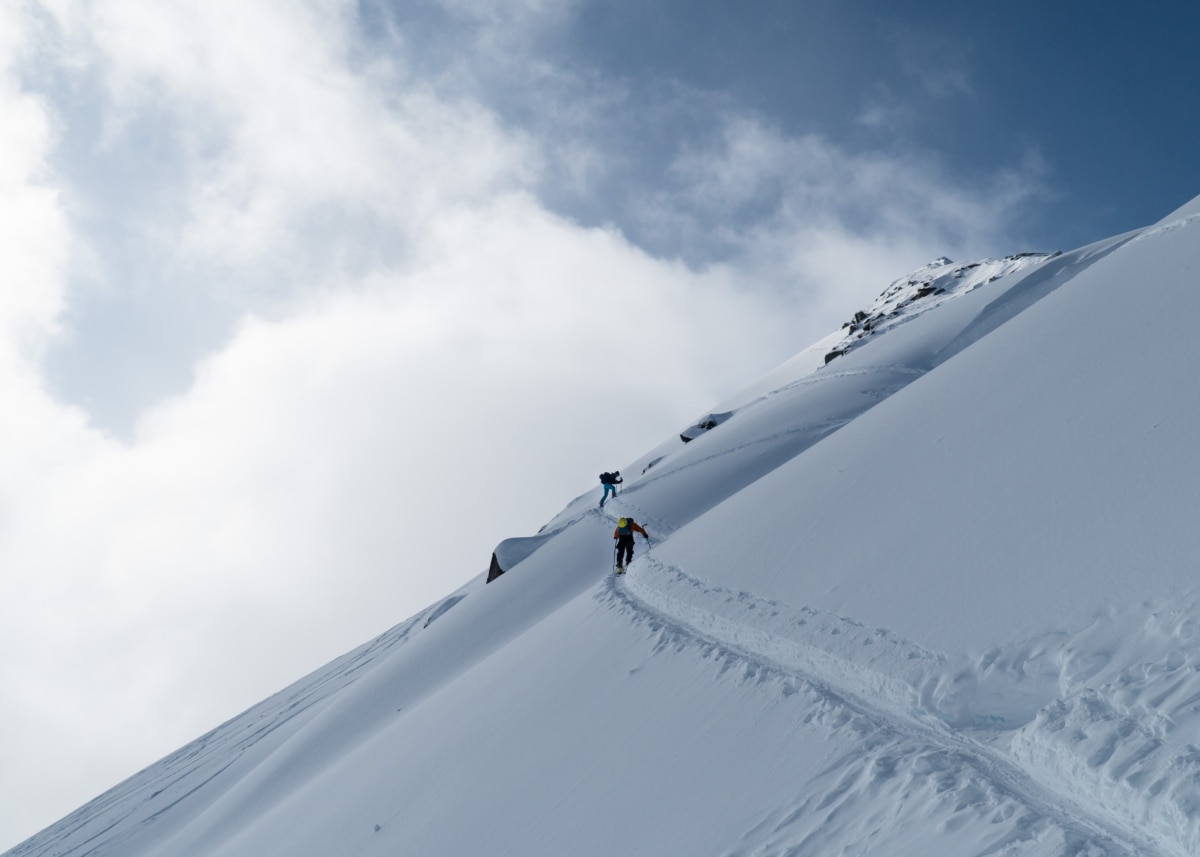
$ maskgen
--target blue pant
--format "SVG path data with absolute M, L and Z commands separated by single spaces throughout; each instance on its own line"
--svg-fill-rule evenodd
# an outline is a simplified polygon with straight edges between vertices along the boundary
M 604 492 L 600 503 L 602 506 L 607 499 L 610 492 L 615 496 L 617 495 L 617 490 L 614 484 L 604 483 L 603 486 Z

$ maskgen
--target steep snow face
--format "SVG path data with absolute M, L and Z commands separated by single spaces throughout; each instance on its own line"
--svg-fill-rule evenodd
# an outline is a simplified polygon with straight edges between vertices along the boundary
M 739 580 L 751 575 L 754 591 L 853 615 L 922 638 L 940 650 L 955 651 L 1089 623 L 1105 608 L 1155 596 L 1175 597 L 1191 586 L 1190 558 L 1200 537 L 1190 521 L 1200 490 L 1189 462 L 1200 401 L 1192 381 L 1195 347 L 1189 337 L 1164 335 L 1165 327 L 1200 315 L 1200 291 L 1180 284 L 1200 260 L 1200 242 L 1191 225 L 1160 227 L 1122 241 L 1027 310 L 977 340 L 972 330 L 1050 271 L 1049 263 L 988 303 L 958 337 L 972 340 L 970 346 L 828 438 L 816 453 L 791 462 L 728 503 L 720 521 L 694 521 L 697 535 L 671 545 L 720 568 L 718 582 L 739 566 Z M 895 367 L 902 332 L 860 355 Z M 759 537 L 782 529 L 805 530 L 795 540 Z M 968 295 L 948 311 L 975 308 Z M 852 507 L 855 514 L 829 514 Z
M 1191 452 L 1200 406 L 1190 331 L 1199 313 L 1200 224 L 1183 208 L 1179 217 L 1069 253 L 958 266 L 943 260 L 893 284 L 870 311 L 871 331 L 842 329 L 711 411 L 728 417 L 686 444 L 676 434 L 625 467 L 622 493 L 599 510 L 599 487 L 571 501 L 491 585 L 483 578 L 133 778 L 10 853 L 14 855 L 362 855 L 423 854 L 594 855 L 1185 855 L 1200 851 L 1200 590 L 1191 571 L 1198 537 L 1189 519 L 1200 498 Z M 612 575 L 612 533 L 616 516 L 632 516 L 650 531 L 626 576 Z

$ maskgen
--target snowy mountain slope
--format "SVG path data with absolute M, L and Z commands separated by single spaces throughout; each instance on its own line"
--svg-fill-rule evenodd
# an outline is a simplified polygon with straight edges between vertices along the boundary
M 597 510 L 598 488 L 577 498 L 543 529 L 541 546 L 489 586 L 483 578 L 145 771 L 12 851 L 9 855 L 538 854 L 889 855 L 1187 855 L 1200 848 L 1200 587 L 1194 579 L 1196 484 L 1191 444 L 1200 411 L 1189 330 L 1200 309 L 1194 278 L 1200 263 L 1200 199 L 1155 226 L 1055 257 L 1017 257 L 965 269 L 940 263 L 894 284 L 866 317 L 880 316 L 869 337 L 843 329 L 712 410 L 732 416 L 686 445 L 676 435 L 626 467 L 623 494 Z M 631 513 L 655 539 L 622 578 L 611 575 L 613 520 Z M 952 287 L 909 299 L 939 277 Z

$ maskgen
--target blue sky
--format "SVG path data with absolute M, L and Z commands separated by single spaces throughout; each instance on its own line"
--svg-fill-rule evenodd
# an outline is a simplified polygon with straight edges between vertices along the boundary
M 713 2 L 385 0 L 21 0 L 0 7 L 0 560 L 8 591 L 0 603 L 0 672 L 17 692 L 0 707 L 0 798 L 15 808 L 0 847 L 307 671 L 403 619 L 483 570 L 498 540 L 532 533 L 566 502 L 841 323 L 899 278 L 939 255 L 959 260 L 1074 247 L 1158 220 L 1200 191 L 1191 142 L 1197 13 L 1184 4 L 996 3 Z M 181 697 L 199 675 L 221 690 L 198 700 Z
M 621 190 L 630 197 L 663 181 L 663 168 L 680 148 L 713 131 L 722 109 L 754 113 L 786 135 L 818 134 L 853 152 L 895 152 L 929 160 L 962 183 L 980 182 L 982 194 L 998 171 L 1035 169 L 1041 187 L 1014 226 L 1014 238 L 1045 249 L 1064 249 L 1144 224 L 1192 197 L 1198 172 L 1188 132 L 1198 111 L 1187 91 L 1200 68 L 1191 44 L 1200 22 L 1200 10 L 1179 2 L 1137 7 L 1108 3 L 913 3 L 775 0 L 743 4 L 707 0 L 648 4 L 616 0 L 583 5 L 567 25 L 546 35 L 535 47 L 550 63 L 629 88 L 630 100 L 591 131 L 610 138 L 611 147 L 638 152 Z M 591 197 L 559 203 L 574 215 L 627 220 L 629 201 Z M 502 80 L 491 92 L 509 116 L 536 115 L 517 82 Z M 681 103 L 695 99 L 708 109 L 691 112 Z

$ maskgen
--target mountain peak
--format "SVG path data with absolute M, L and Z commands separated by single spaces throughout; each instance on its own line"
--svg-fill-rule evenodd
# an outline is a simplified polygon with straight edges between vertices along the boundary
M 849 352 L 864 338 L 895 327 L 975 289 L 1026 269 L 1058 254 L 1034 253 L 1027 252 L 1008 256 L 1000 260 L 988 259 L 957 265 L 944 255 L 906 276 L 894 281 L 868 309 L 859 311 L 841 327 L 845 335 L 835 342 L 826 355 L 826 363 Z

